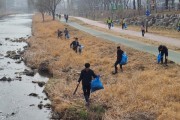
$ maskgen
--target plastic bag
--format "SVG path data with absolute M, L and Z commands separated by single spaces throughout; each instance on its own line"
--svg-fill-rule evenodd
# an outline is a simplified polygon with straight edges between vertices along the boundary
M 159 53 L 157 57 L 157 62 L 160 63 L 161 59 L 162 55 L 161 57 L 161 53 Z
M 122 58 L 120 62 L 120 65 L 124 65 L 127 64 L 128 60 L 128 57 L 125 52 L 124 54 L 123 52 L 122 57 Z
M 94 92 L 101 89 L 104 89 L 102 82 L 100 81 L 100 77 L 95 78 L 93 81 L 92 79 L 91 86 L 91 92 Z

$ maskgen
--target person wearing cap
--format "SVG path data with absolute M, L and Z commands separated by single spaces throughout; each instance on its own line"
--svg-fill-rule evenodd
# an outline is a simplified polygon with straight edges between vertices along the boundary
M 81 72 L 78 82 L 78 85 L 82 80 L 82 84 L 84 96 L 86 103 L 87 107 L 89 105 L 90 91 L 91 87 L 91 83 L 92 79 L 97 77 L 97 76 L 94 72 L 94 71 L 90 69 L 90 64 L 89 63 L 85 63 L 85 67 Z
M 120 67 L 120 68 L 123 73 L 123 69 L 121 64 L 120 63 L 122 58 L 123 53 L 124 53 L 121 49 L 119 45 L 117 48 L 117 59 L 114 65 L 115 69 L 116 70 L 112 73 L 115 74 L 116 74 L 118 69 L 117 65 L 120 64 Z
M 161 52 L 161 64 L 163 64 L 163 57 L 165 54 L 165 63 L 167 66 L 168 53 L 168 48 L 166 46 L 162 45 L 161 44 L 158 48 L 160 54 Z
M 79 44 L 77 36 L 74 41 L 70 44 L 70 48 L 74 48 L 73 49 L 77 54 Z

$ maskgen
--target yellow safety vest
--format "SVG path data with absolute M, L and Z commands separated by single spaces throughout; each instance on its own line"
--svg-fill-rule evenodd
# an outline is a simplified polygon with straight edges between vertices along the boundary
M 112 23 L 112 21 L 113 20 L 109 19 L 108 18 L 107 23 Z

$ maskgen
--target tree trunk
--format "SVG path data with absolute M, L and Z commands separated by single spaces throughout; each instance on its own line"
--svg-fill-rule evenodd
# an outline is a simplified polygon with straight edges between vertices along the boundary
M 133 0 L 133 9 L 136 9 L 136 2 L 137 1 Z
M 168 5 L 169 0 L 165 0 L 165 9 L 168 9 L 168 7 L 169 3 Z

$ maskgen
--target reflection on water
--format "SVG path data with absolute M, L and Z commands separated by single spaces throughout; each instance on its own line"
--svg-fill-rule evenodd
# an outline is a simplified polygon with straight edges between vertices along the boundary
M 40 76 L 41 75 L 37 74 L 33 77 L 30 77 L 25 75 L 21 75 L 22 79 L 22 81 L 15 80 L 11 82 L 0 82 L 0 120 L 49 120 L 50 110 L 45 109 L 45 108 L 41 110 L 36 106 L 42 101 L 43 104 L 49 103 L 51 101 L 47 101 L 43 99 L 47 97 L 42 93 L 43 89 L 44 88 L 40 88 L 37 84 L 33 84 L 32 81 L 36 80 L 39 81 L 43 81 L 47 82 L 48 78 Z M 26 47 L 26 43 L 18 43 L 5 40 L 5 38 L 9 38 L 11 39 L 23 37 L 27 37 L 32 34 L 31 33 L 31 24 L 32 20 L 31 19 L 32 15 L 26 14 L 22 14 L 18 15 L 11 15 L 5 18 L 0 20 L 0 44 L 2 44 L 2 46 L 0 46 L 0 78 L 4 77 L 5 76 L 14 79 L 17 77 L 16 72 L 23 72 L 25 68 L 26 69 L 30 69 L 23 64 L 25 63 L 15 64 L 16 60 L 14 60 L 4 57 L 5 56 L 7 51 L 11 50 L 11 51 L 15 50 L 16 51 L 20 49 L 22 50 L 25 45 Z M 38 97 L 33 97 L 27 96 L 31 93 L 36 93 L 40 96 Z

